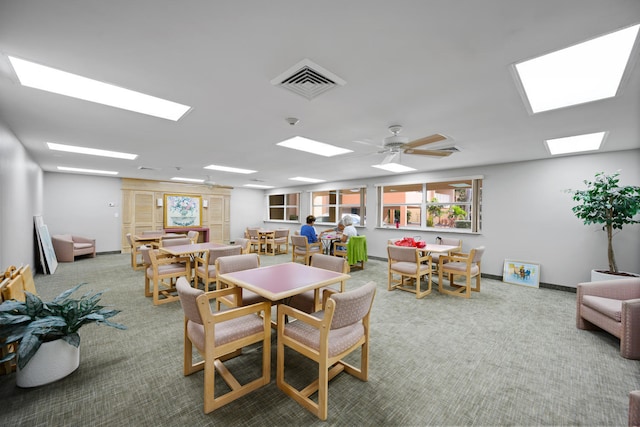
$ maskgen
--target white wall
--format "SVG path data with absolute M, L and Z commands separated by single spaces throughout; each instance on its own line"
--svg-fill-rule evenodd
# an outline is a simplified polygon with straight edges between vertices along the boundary
M 121 207 L 122 200 L 121 189 L 121 182 L 119 178 L 60 173 L 45 172 L 44 177 L 44 205 L 43 220 L 48 226 L 51 235 L 58 234 L 72 234 L 96 239 L 96 252 L 102 252 L 121 251 L 121 220 L 122 216 Z M 115 206 L 108 206 L 111 202 Z
M 355 185 L 367 185 L 367 226 L 359 229 L 360 234 L 367 235 L 369 255 L 386 259 L 386 240 L 419 234 L 431 242 L 442 232 L 412 231 L 376 228 L 377 206 L 375 185 L 425 181 L 477 175 L 483 175 L 483 228 L 480 234 L 460 233 L 465 250 L 482 245 L 486 246 L 483 264 L 483 273 L 501 276 L 505 258 L 541 264 L 541 282 L 569 286 L 588 280 L 590 268 L 607 268 L 606 237 L 596 226 L 585 226 L 571 212 L 573 202 L 566 189 L 584 188 L 583 180 L 592 179 L 595 173 L 621 171 L 622 184 L 638 185 L 640 181 L 640 150 L 556 158 L 545 160 L 388 177 L 273 190 L 268 193 L 301 191 L 301 220 L 309 213 L 309 189 L 346 188 Z M 120 180 L 68 174 L 45 173 L 44 218 L 52 233 L 72 232 L 97 238 L 98 252 L 120 250 L 120 218 L 115 218 L 113 213 L 120 212 Z M 231 240 L 240 237 L 247 226 L 279 227 L 284 225 L 292 230 L 299 229 L 301 224 L 266 222 L 265 191 L 237 188 L 231 192 Z M 613 239 L 619 269 L 640 273 L 640 224 L 627 227 Z M 116 209 L 107 207 L 109 201 L 116 201 Z
M 33 161 L 15 135 L 0 121 L 0 273 L 11 265 L 19 266 L 27 263 L 35 270 L 39 257 L 35 243 L 35 232 L 33 215 L 42 215 L 43 173 L 39 166 Z

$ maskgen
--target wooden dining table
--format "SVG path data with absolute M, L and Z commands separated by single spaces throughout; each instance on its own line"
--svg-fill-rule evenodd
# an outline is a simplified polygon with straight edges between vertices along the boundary
M 344 281 L 350 278 L 350 275 L 292 262 L 273 265 L 218 275 L 218 279 L 221 283 L 238 287 L 237 300 L 241 304 L 241 288 L 251 291 L 273 302 L 284 301 L 293 296 L 311 290 L 317 290 L 323 287 Z

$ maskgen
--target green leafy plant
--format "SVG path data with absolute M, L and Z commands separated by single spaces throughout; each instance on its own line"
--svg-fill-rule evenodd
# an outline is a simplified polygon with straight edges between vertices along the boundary
M 585 225 L 594 224 L 602 224 L 602 229 L 607 232 L 609 273 L 617 273 L 618 269 L 615 258 L 612 241 L 614 234 L 614 230 L 621 230 L 625 224 L 640 223 L 632 218 L 640 211 L 640 186 L 619 186 L 619 171 L 610 175 L 600 172 L 595 175 L 594 181 L 583 180 L 587 187 L 587 190 L 566 190 L 573 194 L 573 200 L 579 203 L 571 209 L 577 217 L 582 220 Z
M 77 348 L 80 343 L 79 328 L 85 324 L 92 323 L 102 324 L 124 330 L 126 326 L 108 321 L 121 310 L 109 309 L 99 304 L 103 292 L 94 293 L 88 292 L 78 299 L 70 298 L 72 294 L 85 284 L 80 284 L 62 293 L 50 302 L 44 302 L 36 295 L 25 291 L 26 301 L 9 300 L 0 304 L 0 342 L 10 343 L 18 341 L 17 362 L 19 368 L 23 369 L 39 348 L 42 343 L 62 339 Z M 15 357 L 16 353 L 12 352 L 1 359 L 0 363 L 8 361 Z

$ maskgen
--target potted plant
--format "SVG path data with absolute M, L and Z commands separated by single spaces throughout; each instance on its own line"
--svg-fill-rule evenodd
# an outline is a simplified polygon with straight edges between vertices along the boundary
M 633 218 L 640 210 L 640 186 L 619 186 L 619 171 L 610 175 L 600 172 L 595 175 L 594 181 L 584 180 L 587 190 L 567 190 L 573 194 L 573 200 L 579 203 L 571 209 L 577 217 L 582 220 L 585 225 L 600 224 L 607 235 L 607 249 L 609 270 L 595 270 L 601 273 L 624 276 L 633 275 L 628 273 L 619 272 L 613 248 L 613 242 L 614 230 L 621 230 L 625 224 L 640 223 Z
M 70 374 L 78 367 L 80 338 L 78 331 L 81 326 L 91 323 L 103 324 L 119 329 L 126 329 L 126 326 L 108 321 L 121 310 L 108 309 L 98 303 L 104 292 L 86 293 L 76 300 L 70 296 L 84 284 L 80 284 L 62 293 L 50 302 L 44 302 L 36 295 L 25 291 L 25 301 L 9 300 L 0 304 L 0 341 L 8 344 L 17 343 L 17 350 L 8 354 L 0 360 L 0 364 L 17 357 L 17 385 L 21 387 L 30 387 L 50 383 Z

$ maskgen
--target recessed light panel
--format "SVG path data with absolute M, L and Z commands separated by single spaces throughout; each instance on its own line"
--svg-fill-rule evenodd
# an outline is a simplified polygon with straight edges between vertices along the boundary
M 640 25 L 636 25 L 625 29 L 523 62 L 515 65 L 531 109 L 535 113 L 612 97 L 616 94 L 629 59 Z
M 210 165 L 203 168 L 207 169 L 214 170 L 225 172 L 236 173 L 245 174 L 249 174 L 256 173 L 257 171 L 238 168 L 233 167 L 229 167 L 217 165 Z
M 57 169 L 61 171 L 74 172 L 80 173 L 95 174 L 116 175 L 119 173 L 115 171 L 96 170 L 90 169 L 77 168 L 69 167 L 58 166 Z
M 245 184 L 244 187 L 254 188 L 259 189 L 269 189 L 274 188 L 273 186 L 256 184 Z
M 297 136 L 279 143 L 277 145 L 284 147 L 327 157 L 330 157 L 347 153 L 352 152 L 352 150 L 346 149 L 328 144 Z
M 316 183 L 325 182 L 325 180 L 312 178 L 304 177 L 295 177 L 291 178 L 288 178 L 291 180 L 305 182 L 312 183 Z
M 10 56 L 8 57 L 16 73 L 21 85 L 76 98 L 157 117 L 175 121 L 179 120 L 191 107 L 106 83 L 38 64 Z
M 126 159 L 131 160 L 136 159 L 139 155 L 134 154 L 119 152 L 97 149 L 75 146 L 47 142 L 47 147 L 51 150 L 68 152 L 106 157 Z
M 415 171 L 416 169 L 403 165 L 396 163 L 389 163 L 385 164 L 373 165 L 371 166 L 373 167 L 385 170 L 396 173 Z
M 181 177 L 172 177 L 171 180 L 176 181 L 188 182 L 195 183 L 204 183 L 204 179 L 197 179 Z
M 555 155 L 572 153 L 590 151 L 594 151 L 599 149 L 605 136 L 605 132 L 601 132 L 597 133 L 587 134 L 546 140 L 545 144 L 551 155 Z

